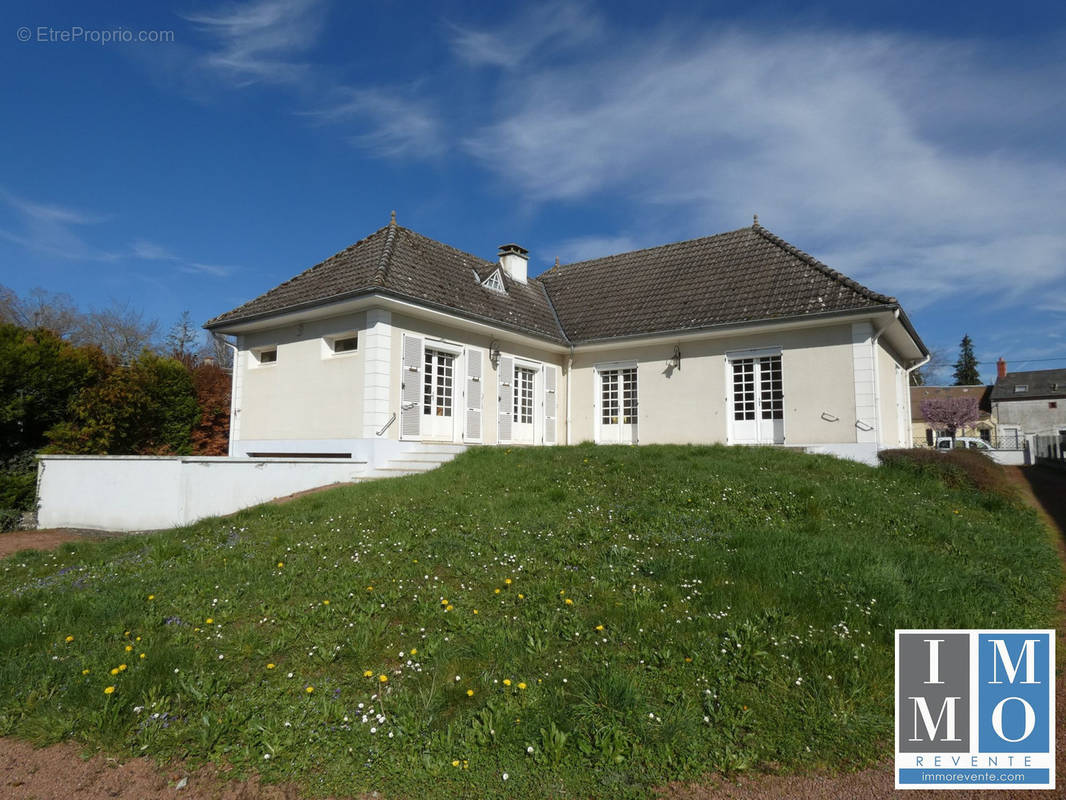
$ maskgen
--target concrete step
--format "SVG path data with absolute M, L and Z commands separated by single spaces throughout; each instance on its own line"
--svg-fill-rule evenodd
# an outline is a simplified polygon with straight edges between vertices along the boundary
M 435 444 L 430 443 L 424 444 L 413 444 L 403 450 L 403 454 L 424 453 L 445 453 L 455 455 L 464 452 L 467 448 L 466 446 L 446 443 Z
M 399 459 L 390 459 L 386 462 L 385 469 L 401 470 L 405 470 L 413 472 L 424 472 L 429 471 L 439 466 L 445 462 L 434 461 Z

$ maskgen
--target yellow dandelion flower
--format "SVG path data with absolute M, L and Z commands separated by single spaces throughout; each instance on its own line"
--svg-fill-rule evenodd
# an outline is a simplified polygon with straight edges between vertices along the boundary
M 473 614 L 477 615 L 479 613 L 477 609 L 473 609 Z
M 367 586 L 367 591 L 373 591 L 374 587 L 372 586 Z
M 118 668 L 114 668 L 110 670 L 110 674 L 112 675 L 116 675 L 120 672 Z
M 328 600 L 324 600 L 323 603 L 323 605 L 330 605 L 330 601 Z
M 560 596 L 564 596 L 565 594 L 565 590 L 560 590 L 559 594 Z
M 205 624 L 209 624 L 207 625 L 213 624 L 214 620 L 210 617 L 209 617 L 205 619 Z
M 284 562 L 279 561 L 278 563 L 277 561 L 277 567 L 279 568 L 283 568 L 284 566 Z
M 523 682 L 518 682 L 517 686 L 519 690 L 524 690 L 527 688 L 527 684 Z
M 105 687 L 104 692 L 106 695 L 110 695 L 114 693 L 115 689 L 115 688 L 112 684 L 112 686 Z
M 133 649 L 132 645 L 126 645 L 125 647 L 125 651 L 128 652 L 132 651 Z
M 691 663 L 693 659 L 690 657 L 685 657 L 684 661 L 687 663 Z
M 565 600 L 565 604 L 568 605 L 572 606 L 574 601 L 570 598 L 566 598 Z
M 596 631 L 603 631 L 604 629 L 604 625 L 600 624 L 601 625 L 597 625 L 595 628 Z
M 90 670 L 88 669 L 83 669 L 82 671 L 82 675 L 88 675 L 90 672 Z
M 449 601 L 446 599 L 442 599 L 441 601 L 441 605 L 444 606 L 445 606 L 449 605 Z
M 512 583 L 512 579 L 508 578 L 503 582 L 507 585 L 511 585 Z
M 151 594 L 146 598 L 150 601 L 155 599 L 155 595 L 153 594 Z
M 446 612 L 447 611 L 450 611 L 454 609 L 453 605 L 450 604 L 445 607 Z
M 466 692 L 466 693 L 468 697 L 472 697 L 474 694 L 474 690 L 469 688 Z
M 509 679 L 505 679 L 502 681 L 503 685 L 509 687 L 512 683 L 511 679 L 507 678 Z
M 141 659 L 145 659 L 146 657 L 146 653 L 143 653 L 143 652 L 139 654 L 139 658 Z
M 266 665 L 266 669 L 271 670 L 275 668 L 277 666 L 273 663 L 269 663 Z
M 418 652 L 416 648 L 412 648 L 410 651 L 410 655 L 415 656 L 413 655 L 417 655 L 417 651 Z
M 307 686 L 304 691 L 308 694 L 310 694 L 314 692 L 314 687 L 312 686 Z
M 452 766 L 455 767 L 459 767 L 460 765 L 460 761 L 458 760 L 453 760 L 452 762 Z
M 136 642 L 140 642 L 141 640 L 141 636 L 138 636 L 134 638 Z
M 128 668 L 126 664 L 120 664 L 118 668 L 119 672 L 124 671 Z
M 373 671 L 368 669 L 364 671 L 364 677 L 372 677 L 374 673 L 373 672 Z
M 525 599 L 525 595 L 521 593 L 519 593 L 518 596 L 519 599 Z
M 378 678 L 378 679 L 380 683 L 384 683 L 388 682 L 388 676 L 384 674 L 380 674 Z
M 74 637 L 72 635 L 68 635 L 65 639 L 66 642 L 69 643 L 73 641 L 74 641 Z
M 499 594 L 501 593 L 501 589 L 499 588 L 495 588 L 494 590 L 494 594 Z

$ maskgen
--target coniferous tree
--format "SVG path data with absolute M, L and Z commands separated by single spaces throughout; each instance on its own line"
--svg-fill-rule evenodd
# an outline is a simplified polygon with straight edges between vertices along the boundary
M 954 366 L 955 385 L 976 385 L 980 383 L 977 361 L 973 351 L 973 343 L 967 333 L 963 338 L 960 344 L 960 355 Z

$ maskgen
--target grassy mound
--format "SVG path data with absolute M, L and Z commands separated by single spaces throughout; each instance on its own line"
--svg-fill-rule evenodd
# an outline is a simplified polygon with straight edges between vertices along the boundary
M 893 630 L 899 627 L 1046 627 L 1052 623 L 1059 572 L 1053 544 L 1032 513 L 969 488 L 950 488 L 916 471 L 869 467 L 774 449 L 705 447 L 476 449 L 428 475 L 347 487 L 170 532 L 13 557 L 0 564 L 0 731 L 43 743 L 70 738 L 132 754 L 212 760 L 262 772 L 267 779 L 295 779 L 312 793 L 378 791 L 393 797 L 647 796 L 651 786 L 716 770 L 863 764 L 884 755 L 892 736 Z
M 932 479 L 936 479 L 953 488 L 969 487 L 998 496 L 1004 500 L 1018 504 L 1022 502 L 1017 489 L 1006 476 L 1003 467 L 978 451 L 958 449 L 943 451 L 922 448 L 882 450 L 878 455 L 881 463 L 894 469 L 908 470 Z

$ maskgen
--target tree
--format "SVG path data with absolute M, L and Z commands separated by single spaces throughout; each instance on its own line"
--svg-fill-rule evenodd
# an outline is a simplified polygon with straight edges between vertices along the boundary
M 212 456 L 227 455 L 229 438 L 231 380 L 230 376 L 216 364 L 202 363 L 192 368 L 192 377 L 201 414 L 200 420 L 193 429 L 191 435 L 193 454 Z
M 51 331 L 61 338 L 70 339 L 82 325 L 82 315 L 68 294 L 52 293 L 39 288 L 32 289 L 27 297 L 21 298 L 10 288 L 0 285 L 0 323 L 8 323 L 30 330 L 42 328 Z
M 115 302 L 103 309 L 94 309 L 84 316 L 80 329 L 71 338 L 77 344 L 97 346 L 106 354 L 120 363 L 130 364 L 146 349 L 154 349 L 158 330 L 158 321 L 146 320 L 143 313 L 131 308 L 128 303 Z
M 967 333 L 960 342 L 960 355 L 954 366 L 955 385 L 976 385 L 980 383 L 977 361 L 973 351 L 973 343 Z
M 948 356 L 943 348 L 930 348 L 930 360 L 919 369 L 912 371 L 910 375 L 910 386 L 937 385 L 937 374 L 949 367 Z
M 920 408 L 923 416 L 933 430 L 940 432 L 948 432 L 954 440 L 957 430 L 963 429 L 976 423 L 980 417 L 978 398 L 974 397 L 948 397 L 946 398 L 928 398 L 921 401 Z
M 192 453 L 191 432 L 201 416 L 190 372 L 180 361 L 161 357 L 145 349 L 130 365 L 117 365 L 102 383 L 82 391 L 73 403 L 69 418 L 49 430 L 49 452 L 84 454 L 183 455 Z
M 185 309 L 179 319 L 170 329 L 164 343 L 167 354 L 184 362 L 190 360 L 194 355 L 194 348 L 199 336 L 199 331 L 193 322 L 189 311 Z

